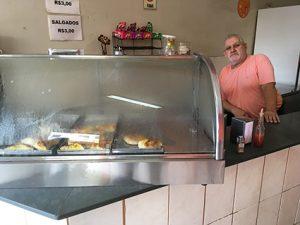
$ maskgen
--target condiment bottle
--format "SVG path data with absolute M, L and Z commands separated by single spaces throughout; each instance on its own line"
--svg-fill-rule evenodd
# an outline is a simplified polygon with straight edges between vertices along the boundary
M 242 136 L 238 136 L 237 139 L 237 148 L 236 146 L 237 153 L 241 154 L 244 153 L 245 142 L 245 138 Z
M 265 133 L 264 119 L 264 115 L 263 110 L 262 108 L 259 115 L 259 120 L 257 125 L 254 131 L 254 138 L 253 143 L 255 147 L 262 147 L 263 145 Z

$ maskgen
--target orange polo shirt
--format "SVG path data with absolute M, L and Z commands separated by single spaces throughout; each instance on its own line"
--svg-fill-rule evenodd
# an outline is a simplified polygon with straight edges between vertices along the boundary
M 261 108 L 265 107 L 264 97 L 262 89 L 260 85 L 271 83 L 275 83 L 274 70 L 272 65 L 270 61 L 267 56 L 259 54 L 260 55 L 252 55 L 248 56 L 244 62 L 236 68 L 232 69 L 230 64 L 223 68 L 220 74 L 219 79 L 219 84 L 220 82 L 222 100 L 226 100 L 231 104 L 245 111 L 249 116 L 253 118 L 258 118 Z M 277 109 L 282 105 L 282 98 L 278 92 L 277 101 Z

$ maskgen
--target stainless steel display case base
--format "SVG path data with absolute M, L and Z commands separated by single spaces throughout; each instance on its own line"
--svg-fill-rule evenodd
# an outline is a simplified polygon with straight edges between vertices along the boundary
M 202 184 L 223 183 L 225 161 L 218 161 L 213 158 L 209 159 L 202 154 L 185 155 L 183 159 L 181 155 L 143 156 L 67 156 L 55 157 L 51 156 L 37 157 L 32 157 L 8 158 L 2 157 L 0 161 L 0 188 L 22 188 L 45 187 L 63 187 L 96 186 L 127 185 L 131 184 L 144 183 L 156 185 L 173 184 Z

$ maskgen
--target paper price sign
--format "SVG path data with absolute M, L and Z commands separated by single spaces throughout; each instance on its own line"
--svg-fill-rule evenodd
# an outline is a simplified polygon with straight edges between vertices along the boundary
M 82 40 L 82 36 L 81 17 L 79 16 L 63 16 L 49 15 L 48 18 L 48 24 L 50 40 Z
M 79 0 L 46 0 L 46 10 L 51 13 L 70 14 L 80 14 L 79 4 Z
M 99 143 L 99 135 L 90 134 L 72 133 L 55 132 L 51 132 L 48 138 L 48 140 L 60 139 L 65 138 L 69 139 L 69 141 L 74 142 L 78 142 L 95 143 Z

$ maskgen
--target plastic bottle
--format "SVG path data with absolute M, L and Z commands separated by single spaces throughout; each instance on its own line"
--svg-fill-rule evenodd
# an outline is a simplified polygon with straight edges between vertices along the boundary
M 263 145 L 265 134 L 264 117 L 263 109 L 261 109 L 259 116 L 259 120 L 257 125 L 254 131 L 254 138 L 253 143 L 255 147 L 262 147 Z

